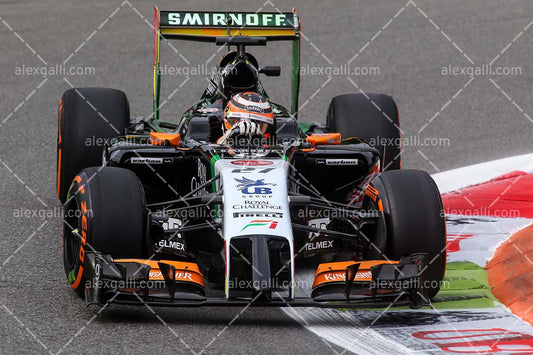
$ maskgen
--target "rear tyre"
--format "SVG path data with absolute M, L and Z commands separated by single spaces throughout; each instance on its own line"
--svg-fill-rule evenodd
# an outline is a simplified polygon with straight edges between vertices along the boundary
M 393 170 L 400 169 L 401 165 L 400 150 L 400 131 L 398 110 L 393 98 L 387 95 L 379 94 L 345 94 L 333 98 L 328 109 L 327 120 L 327 125 L 330 131 L 340 133 L 343 139 L 354 137 L 362 139 L 376 148 L 382 156 L 382 165 L 385 170 Z
M 58 122 L 57 162 L 57 194 L 61 203 L 65 203 L 70 184 L 75 175 L 84 168 L 92 166 L 98 166 L 102 164 L 102 153 L 104 144 L 112 138 L 124 135 L 130 120 L 129 104 L 126 95 L 121 91 L 113 89 L 99 88 L 79 88 L 67 90 L 63 95 L 59 103 Z
M 425 289 L 428 297 L 432 298 L 437 294 L 444 276 L 446 257 L 446 228 L 442 203 L 439 191 L 432 178 L 425 171 L 411 170 L 386 171 L 376 177 L 370 184 L 379 191 L 378 195 L 383 207 L 383 211 L 387 232 L 387 238 L 385 250 L 385 255 L 394 260 L 398 260 L 403 256 L 407 256 L 414 253 L 427 253 L 429 265 L 427 271 L 427 282 Z
M 146 226 L 147 212 L 143 189 L 137 176 L 130 170 L 112 167 L 96 168 L 92 167 L 82 170 L 74 179 L 68 193 L 69 198 L 64 210 L 63 235 L 63 250 L 64 266 L 68 281 L 72 289 L 79 295 L 83 297 L 85 286 L 84 268 L 85 254 L 90 251 L 96 251 L 110 255 L 114 258 L 145 258 L 147 253 Z

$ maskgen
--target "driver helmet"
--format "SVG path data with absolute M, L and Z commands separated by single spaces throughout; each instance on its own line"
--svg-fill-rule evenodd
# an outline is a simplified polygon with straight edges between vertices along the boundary
M 273 111 L 269 102 L 259 94 L 254 92 L 237 93 L 228 103 L 224 111 L 224 123 L 225 129 L 229 130 L 237 123 L 242 120 L 248 120 L 259 124 L 261 133 L 265 134 L 268 133 L 273 124 Z

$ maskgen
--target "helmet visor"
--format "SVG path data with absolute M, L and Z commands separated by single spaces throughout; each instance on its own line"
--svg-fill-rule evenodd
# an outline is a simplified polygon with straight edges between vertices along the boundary
M 232 127 L 242 120 L 245 121 L 253 122 L 257 124 L 259 124 L 261 134 L 266 134 L 269 128 L 270 124 L 266 122 L 251 119 L 241 118 L 231 117 L 227 117 L 226 120 L 229 124 Z

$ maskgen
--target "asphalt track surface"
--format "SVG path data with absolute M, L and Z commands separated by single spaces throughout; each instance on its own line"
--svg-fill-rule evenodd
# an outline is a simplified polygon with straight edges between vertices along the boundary
M 70 87 L 97 86 L 120 88 L 128 94 L 133 116 L 145 116 L 151 113 L 152 30 L 146 21 L 152 22 L 152 3 L 140 1 L 71 1 L 37 0 L 23 2 L 1 0 L 0 5 L 0 187 L 0 353 L 110 353 L 151 352 L 268 353 L 339 352 L 343 350 L 316 337 L 277 309 L 230 308 L 178 309 L 109 307 L 99 312 L 97 308 L 87 309 L 68 287 L 62 266 L 59 204 L 55 196 L 57 105 L 61 94 Z M 266 11 L 298 9 L 305 38 L 302 42 L 302 66 L 327 68 L 351 61 L 352 66 L 380 68 L 380 75 L 304 75 L 302 79 L 300 120 L 323 121 L 329 101 L 334 95 L 359 91 L 388 93 L 393 96 L 398 104 L 405 137 L 444 138 L 447 143 L 430 146 L 404 144 L 403 167 L 426 170 L 430 173 L 532 151 L 533 104 L 531 100 L 533 37 L 533 2 L 529 1 L 372 1 L 279 1 L 226 1 L 215 6 L 219 10 Z M 162 99 L 179 87 L 162 113 L 171 120 L 197 99 L 206 83 L 205 76 L 180 74 L 167 79 L 163 87 Z M 289 49 L 287 45 L 276 44 L 253 51 L 263 65 L 281 64 L 286 78 L 270 78 L 264 82 L 274 98 L 287 103 L 288 87 Z M 194 66 L 205 62 L 218 48 L 206 44 L 174 43 L 182 57 L 167 46 L 163 45 L 162 62 L 178 67 Z M 494 60 L 493 66 L 522 68 L 518 76 L 442 76 L 442 67 L 461 67 L 486 64 Z M 49 66 L 65 62 L 67 67 L 94 67 L 92 75 L 17 75 L 17 68 Z M 212 1 L 158 1 L 159 9 L 194 10 L 213 10 Z

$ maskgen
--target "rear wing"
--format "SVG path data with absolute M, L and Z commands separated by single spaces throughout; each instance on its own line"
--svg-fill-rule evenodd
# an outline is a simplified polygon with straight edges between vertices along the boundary
M 160 11 L 154 6 L 154 61 L 153 68 L 154 80 L 153 87 L 154 119 L 159 119 L 160 75 L 160 38 L 167 40 L 188 40 L 206 42 L 216 42 L 216 37 L 227 36 L 265 37 L 268 41 L 292 41 L 292 59 L 291 63 L 292 89 L 291 112 L 296 116 L 298 108 L 298 98 L 300 78 L 300 21 L 295 10 L 291 12 L 237 12 L 175 11 Z
M 227 12 L 195 12 L 173 11 L 159 11 L 159 27 L 161 35 L 165 38 L 189 39 L 199 41 L 214 41 L 217 36 L 256 36 L 267 37 L 267 40 L 289 40 L 298 37 L 298 31 L 299 27 L 297 13 L 265 13 Z

